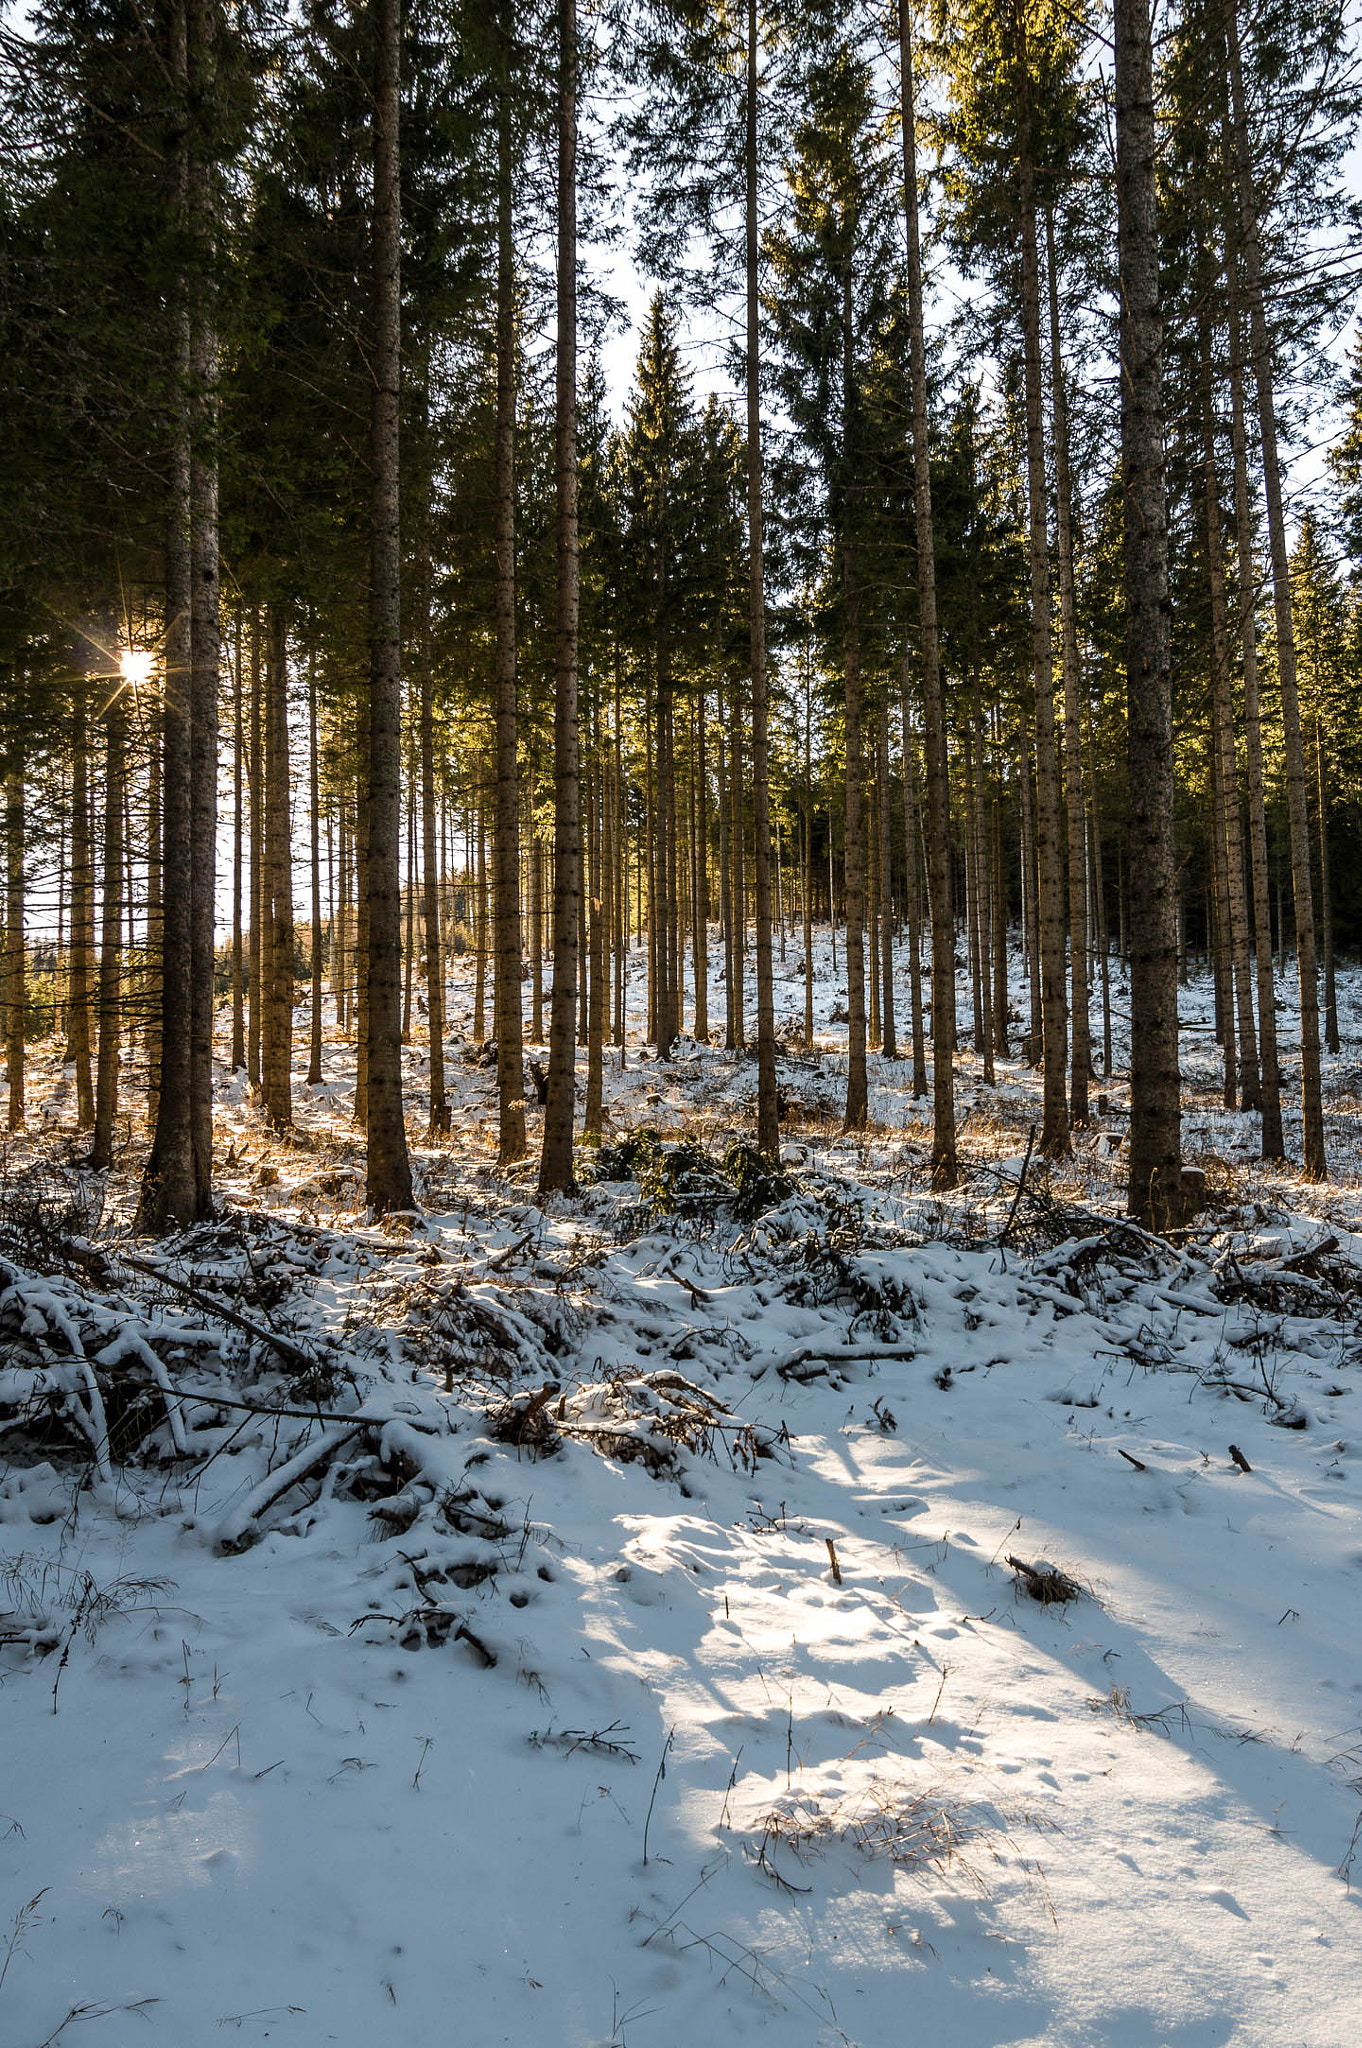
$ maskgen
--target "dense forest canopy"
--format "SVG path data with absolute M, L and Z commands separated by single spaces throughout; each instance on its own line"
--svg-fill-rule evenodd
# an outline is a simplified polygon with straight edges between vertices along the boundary
M 183 1225 L 212 1213 L 214 1057 L 247 1077 L 275 1131 L 293 1123 L 295 1038 L 320 1083 L 325 1034 L 353 1040 L 372 1208 L 413 1205 L 402 1047 L 428 1061 L 429 1137 L 447 1133 L 448 968 L 476 956 L 471 1040 L 496 1064 L 501 1164 L 540 1146 L 540 1191 L 571 1188 L 576 1143 L 601 1139 L 605 1066 L 627 1058 L 626 989 L 646 976 L 646 1041 L 664 1063 L 685 1035 L 755 1052 L 757 1148 L 781 1143 L 772 957 L 804 954 L 803 1044 L 813 1046 L 813 933 L 830 925 L 845 981 L 846 1127 L 866 1125 L 870 1058 L 910 1060 L 914 1094 L 932 1098 L 931 1173 L 943 1189 L 959 1174 L 953 1068 L 1020 1057 L 1042 1070 L 1041 1153 L 1063 1158 L 1113 1072 L 1113 1015 L 1130 1029 L 1129 1206 L 1148 1224 L 1175 1226 L 1196 1198 L 1180 1171 L 1177 981 L 1194 957 L 1211 964 L 1225 1101 L 1260 1114 L 1263 1155 L 1327 1176 L 1320 1051 L 1339 1047 L 1335 960 L 1362 940 L 1362 816 L 1354 697 L 1362 656 L 1362 346 L 1348 351 L 1362 256 L 1362 209 L 1347 176 L 1362 83 L 1347 0 L 1147 3 L 628 0 L 375 0 L 354 9 L 198 0 L 48 0 L 0 29 L 0 744 L 5 782 L 4 1019 L 9 1129 L 25 1126 L 25 1044 L 60 1034 L 93 1166 L 134 1145 L 146 1227 Z M 622 274 L 647 292 L 628 391 L 612 391 Z M 1299 985 L 1300 1045 L 1277 1046 L 1278 989 Z

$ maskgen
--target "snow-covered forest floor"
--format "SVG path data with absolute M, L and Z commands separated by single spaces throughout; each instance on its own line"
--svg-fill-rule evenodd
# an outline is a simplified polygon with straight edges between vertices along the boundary
M 780 1176 L 728 1145 L 751 1126 L 752 1062 L 685 1042 L 672 1064 L 607 1055 L 611 1137 L 578 1197 L 537 1205 L 533 1173 L 494 1169 L 495 1073 L 467 1042 L 471 978 L 451 987 L 453 1139 L 415 1147 L 422 1217 L 381 1232 L 365 1224 L 349 1046 L 327 1044 L 327 1082 L 309 1090 L 300 1010 L 296 1143 L 276 1140 L 224 1065 L 217 1115 L 220 1222 L 168 1244 L 130 1236 L 136 1146 L 103 1187 L 79 1170 L 72 1087 L 55 1047 L 30 1049 L 31 1134 L 9 1140 L 0 1167 L 0 2042 L 11 2048 L 266 2040 L 363 2048 L 683 2048 L 759 2038 L 793 2048 L 937 2041 L 955 2048 L 1342 2048 L 1362 2030 L 1362 975 L 1341 977 L 1342 1055 L 1325 1062 L 1329 1187 L 1256 1161 L 1256 1120 L 1221 1110 L 1207 983 L 1184 990 L 1187 1156 L 1207 1168 L 1208 1211 L 1172 1244 L 1122 1223 L 1122 1043 L 1107 1114 L 1079 1135 L 1073 1161 L 1019 1177 L 1040 1084 L 1014 1059 L 986 1090 L 967 1044 L 959 1062 L 963 1186 L 933 1197 L 909 1063 L 872 1062 L 870 1133 L 843 1138 L 836 977 L 821 938 L 816 1052 L 781 1059 L 788 1125 Z M 803 1017 L 796 946 L 777 975 L 778 1014 Z M 413 1134 L 423 1125 L 424 1050 L 408 1052 Z M 1291 1005 L 1280 1016 L 1284 1068 L 1295 1070 Z

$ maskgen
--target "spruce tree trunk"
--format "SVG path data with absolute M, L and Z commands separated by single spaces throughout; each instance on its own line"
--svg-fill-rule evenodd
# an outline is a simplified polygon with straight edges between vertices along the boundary
M 191 326 L 191 383 L 198 396 L 198 434 L 192 447 L 190 482 L 192 669 L 190 691 L 190 862 L 191 928 L 190 1107 L 195 1221 L 212 1215 L 212 1109 L 215 952 L 220 625 L 219 506 L 217 438 L 219 369 L 214 276 L 217 236 L 215 172 L 204 151 L 189 150 L 187 207 L 202 269 L 194 285 Z M 189 85 L 198 105 L 211 105 L 217 78 L 218 0 L 189 0 Z
M 1038 1065 L 1041 1057 L 1041 1022 L 1042 1006 L 1038 899 L 1029 724 L 1024 706 L 1019 715 L 1020 862 L 1021 866 L 1023 942 L 1028 979 L 1029 1014 L 1028 1027 L 1022 1046 L 1022 1055 L 1030 1066 Z
M 576 0 L 558 0 L 559 54 L 555 436 L 556 533 L 555 810 L 553 925 L 554 951 L 547 1094 L 538 1185 L 540 1194 L 573 1187 L 578 914 L 581 883 L 578 738 L 577 734 L 579 581 L 577 453 L 576 446 L 577 292 L 576 180 L 577 176 L 577 41 Z
M 261 1085 L 262 993 L 266 978 L 267 951 L 264 831 L 265 813 L 263 727 L 264 713 L 258 607 L 252 616 L 250 635 L 250 696 L 248 766 L 249 801 L 249 890 L 250 912 L 248 955 L 249 1017 L 247 1035 L 247 1078 L 257 1090 Z
M 987 1086 L 995 1085 L 992 965 L 992 933 L 990 871 L 991 867 L 986 786 L 985 741 L 977 667 L 971 675 L 974 743 L 973 800 L 973 833 L 976 917 L 978 932 L 978 969 L 981 1030 L 982 1079 Z
M 864 799 L 865 812 L 866 957 L 868 973 L 868 1022 L 867 1041 L 870 1051 L 881 1050 L 880 969 L 879 934 L 879 809 L 876 782 L 876 748 L 872 723 L 867 780 Z
M 1285 1158 L 1276 1027 L 1275 978 L 1273 959 L 1255 609 L 1257 579 L 1252 502 L 1249 493 L 1243 369 L 1237 289 L 1231 262 L 1229 361 L 1241 658 L 1244 682 L 1245 757 L 1249 815 L 1254 955 L 1257 979 L 1262 1157 L 1278 1162 Z
M 1098 804 L 1095 743 L 1091 710 L 1089 705 L 1086 734 L 1092 846 L 1093 899 L 1102 991 L 1103 1033 L 1103 1077 L 1110 1078 L 1112 1066 L 1112 1023 L 1110 993 L 1110 942 L 1102 854 L 1101 821 Z
M 367 913 L 365 1094 L 368 1204 L 377 1215 L 412 1208 L 413 1190 L 403 1111 L 401 1059 L 400 810 L 401 724 L 399 412 L 401 369 L 400 286 L 401 234 L 400 191 L 400 0 L 372 0 L 374 32 L 373 194 L 372 209 L 370 626 L 364 889 Z
M 401 1043 L 410 1045 L 415 963 L 417 798 L 419 732 L 409 710 L 407 744 L 405 933 L 403 943 L 403 987 L 401 1017 Z
M 865 839 L 861 734 L 863 693 L 860 640 L 860 594 L 852 527 L 851 487 L 856 474 L 855 403 L 852 327 L 852 288 L 849 270 L 842 281 L 842 354 L 843 480 L 841 514 L 844 526 L 841 542 L 846 803 L 845 820 L 846 961 L 848 1001 L 848 1076 L 844 1127 L 851 1132 L 865 1128 L 868 1110 L 864 936 L 865 916 Z
M 242 867 L 244 836 L 244 787 L 245 765 L 242 648 L 240 623 L 238 619 L 233 702 L 233 842 L 232 921 L 231 958 L 232 1041 L 231 1070 L 233 1074 L 243 1071 L 246 1065 L 245 1009 L 245 952 L 244 948 Z
M 527 826 L 530 841 L 528 866 L 531 984 L 531 1037 L 537 1045 L 544 1040 L 543 1018 L 543 927 L 544 923 L 543 848 L 534 826 L 534 806 L 535 788 L 532 759 L 527 776 Z
M 730 856 L 733 866 L 732 889 L 733 917 L 733 965 L 736 1042 L 738 1049 L 745 1050 L 749 1043 L 746 1028 L 745 998 L 748 922 L 746 855 L 746 814 L 744 768 L 743 706 L 741 691 L 735 686 L 730 699 L 732 720 L 730 766 L 730 790 L 733 812 L 730 840 Z
M 697 1043 L 708 1043 L 710 1030 L 708 1004 L 708 927 L 710 912 L 709 881 L 709 825 L 706 747 L 706 695 L 701 686 L 696 704 L 695 829 L 696 844 L 695 863 L 693 968 L 695 984 L 695 1007 L 694 1030 Z
M 139 992 L 147 1074 L 147 1121 L 154 1130 L 159 1101 L 161 1053 L 161 1008 L 160 967 L 164 897 L 164 875 L 161 846 L 161 758 L 159 723 L 156 707 L 148 705 L 146 722 L 150 740 L 146 808 L 146 895 L 145 934 Z M 134 834 L 125 822 L 128 854 L 129 947 L 134 945 L 133 927 L 135 894 L 131 870 Z M 238 633 L 238 665 L 240 652 Z
M 495 561 L 495 746 L 496 780 L 493 875 L 495 938 L 494 1030 L 497 1044 L 499 1164 L 519 1161 L 526 1153 L 521 972 L 522 955 L 519 886 L 519 796 L 515 555 L 515 418 L 516 396 L 515 270 L 513 210 L 512 83 L 509 72 L 501 79 L 498 103 L 497 164 L 496 384 L 494 545 Z M 511 11 L 504 4 L 501 11 L 503 34 L 509 51 Z
M 10 741 L 5 779 L 6 805 L 5 1027 L 7 1048 L 8 1107 L 7 1126 L 10 1131 L 23 1130 L 26 1116 L 25 1084 L 26 962 L 24 913 L 25 903 L 25 813 L 22 743 L 17 734 Z
M 321 893 L 319 760 L 318 755 L 318 716 L 315 649 L 309 654 L 308 694 L 310 861 L 311 874 L 310 983 L 310 1018 L 308 1083 L 313 1086 L 322 1082 L 323 928 Z
M 1208 779 L 1211 792 L 1209 831 L 1210 859 L 1210 884 L 1205 902 L 1212 970 L 1214 1022 L 1223 1057 L 1222 1106 L 1234 1110 L 1238 1101 L 1238 1068 L 1233 985 L 1233 959 L 1230 938 L 1230 907 L 1226 851 L 1227 840 L 1225 787 L 1216 733 L 1213 692 L 1207 740 Z
M 75 1069 L 78 1129 L 91 1129 L 94 1119 L 94 1098 L 91 1059 L 91 997 L 93 942 L 93 860 L 89 774 L 89 720 L 87 685 L 78 681 L 73 692 L 70 938 L 66 1059 Z
M 282 606 L 274 604 L 269 608 L 265 680 L 265 913 L 268 929 L 268 987 L 263 991 L 262 1096 L 267 1120 L 276 1131 L 292 1125 L 291 1070 L 293 1011 L 293 959 L 294 937 L 287 692 L 287 624 Z
M 1304 1175 L 1309 1181 L 1327 1179 L 1321 1084 L 1318 989 L 1306 776 L 1299 707 L 1292 597 L 1280 474 L 1270 338 L 1267 326 L 1261 270 L 1259 227 L 1253 185 L 1243 84 L 1237 2 L 1227 12 L 1239 220 L 1239 255 L 1242 261 L 1260 425 L 1260 445 L 1272 573 L 1277 656 L 1283 727 L 1300 1008 Z
M 932 518 L 922 274 L 918 209 L 911 14 L 909 0 L 899 0 L 900 107 L 903 150 L 918 595 L 926 763 L 928 882 L 931 922 L 934 1116 L 931 1173 L 934 1188 L 954 1187 L 958 1179 L 953 1082 L 955 1027 L 954 935 L 951 901 L 948 757 L 937 616 Z
M 180 886 L 166 890 L 162 924 L 161 973 L 162 1031 L 160 1085 L 153 1142 L 144 1171 L 138 1216 L 139 1226 L 159 1232 L 192 1224 L 199 1215 L 191 1118 L 192 876 L 191 756 L 194 572 L 191 547 L 192 465 L 191 329 L 188 276 L 180 275 L 174 317 L 174 413 L 170 438 L 164 571 L 164 700 L 162 714 L 162 857 L 165 871 L 180 878 Z M 189 88 L 188 22 L 185 0 L 173 0 L 168 23 L 168 69 L 175 109 L 167 149 L 171 204 L 180 229 L 187 232 L 189 161 L 187 97 Z M 100 1105 L 96 1083 L 96 1127 L 98 1148 Z
M 589 984 L 587 1026 L 587 1077 L 584 1134 L 588 1140 L 600 1137 L 603 1121 L 603 1063 L 606 955 L 603 898 L 601 790 L 599 715 L 593 710 L 595 764 L 587 780 L 587 842 L 589 922 Z
M 254 975 L 252 1001 L 255 1065 L 254 1084 L 263 1102 L 265 1093 L 267 1056 L 270 1042 L 274 960 L 272 841 L 270 823 L 271 786 L 270 761 L 272 748 L 271 725 L 272 711 L 269 672 L 266 656 L 267 631 L 262 634 L 260 609 L 256 607 L 252 614 L 250 644 L 253 731 L 252 736 L 256 792 L 253 819 L 253 925 Z
M 419 697 L 421 782 L 423 913 L 426 965 L 430 1093 L 429 1132 L 434 1138 L 448 1133 L 451 1123 L 445 1076 L 445 981 L 437 842 L 437 816 L 434 770 L 433 675 L 430 604 L 430 566 L 428 549 L 423 564 Z
M 672 791 L 672 747 L 673 707 L 669 638 L 661 618 L 667 602 L 666 566 L 662 567 L 657 598 L 658 620 L 655 635 L 655 724 L 653 821 L 654 903 L 652 950 L 654 973 L 654 1035 L 659 1058 L 669 1061 L 678 1025 L 672 981 L 672 952 L 671 937 L 675 916 L 674 881 L 669 857 L 671 841 L 669 827 Z
M 764 563 L 759 311 L 758 66 L 757 3 L 747 0 L 745 176 L 746 401 L 749 570 L 750 663 L 752 686 L 752 738 L 758 1078 L 757 1101 L 757 1147 L 773 1157 L 779 1144 L 774 1015 L 770 854 L 770 796 Z
M 1010 1058 L 1009 1037 L 1008 938 L 1006 876 L 1003 846 L 1003 802 L 1000 788 L 995 788 L 991 810 L 991 846 L 994 952 L 993 993 L 993 1035 L 996 1054 L 1005 1059 Z
M 963 816 L 964 832 L 963 863 L 965 891 L 965 931 L 973 1020 L 973 1040 L 976 1056 L 982 1056 L 985 1036 L 982 990 L 978 882 L 976 735 L 971 721 L 965 721 L 962 732 L 963 768 Z
M 1128 877 L 1131 947 L 1131 1102 L 1128 1197 L 1131 1214 L 1151 1229 L 1166 1229 L 1182 1221 L 1173 812 L 1174 775 L 1169 630 L 1168 553 L 1161 370 L 1162 325 L 1157 214 L 1157 139 L 1148 0 L 1115 0 L 1115 55 L 1121 410 L 1128 730 Z
M 124 816 L 127 713 L 121 685 L 114 685 L 104 712 L 105 738 L 101 935 L 97 990 L 98 1046 L 94 1132 L 89 1164 L 101 1171 L 112 1164 L 113 1133 L 118 1106 L 122 1009 L 122 920 L 124 901 Z
M 1328 828 L 1328 793 L 1325 752 L 1322 739 L 1321 722 L 1317 713 L 1314 722 L 1314 741 L 1318 819 L 1322 941 L 1325 1009 L 1325 1044 L 1331 1055 L 1342 1051 L 1338 1024 L 1332 891 Z
M 623 1072 L 625 1055 L 625 1005 L 629 935 L 628 839 L 625 809 L 625 776 L 623 758 L 621 683 L 617 667 L 615 678 L 613 717 L 613 811 L 616 851 L 615 985 L 614 1041 L 620 1049 L 620 1067 Z
M 813 897 L 813 816 L 811 736 L 812 695 L 806 678 L 805 691 L 803 819 L 804 829 L 802 896 L 804 996 L 803 1044 L 807 1052 L 812 1050 L 814 1038 Z
M 485 795 L 480 786 L 476 805 L 473 862 L 473 919 L 475 962 L 473 1016 L 473 1040 L 481 1052 L 486 1040 L 486 988 L 489 926 L 486 845 Z
M 724 946 L 725 1022 L 725 1049 L 733 1050 L 737 1043 L 735 1026 L 732 882 L 730 853 L 731 811 L 726 749 L 721 724 L 719 740 L 718 776 L 720 911 Z M 722 691 L 719 697 L 720 719 L 723 713 Z
M 1237 1029 L 1241 1099 L 1245 1110 L 1259 1110 L 1261 1103 L 1257 1045 L 1253 1014 L 1238 767 L 1234 734 L 1227 603 L 1219 495 L 1219 477 L 1215 454 L 1208 345 L 1203 356 L 1204 493 L 1212 638 L 1212 721 L 1220 784 L 1221 814 L 1220 828 L 1225 854 L 1226 909 Z
M 881 1021 L 882 1054 L 885 1059 L 898 1060 L 894 995 L 892 859 L 888 732 L 888 704 L 880 709 L 877 726 L 877 802 L 879 874 Z
M 1088 1004 L 1088 918 L 1080 713 L 1080 677 L 1075 596 L 1067 397 L 1060 334 L 1058 283 L 1052 208 L 1046 214 L 1051 377 L 1057 518 L 1056 542 L 1060 586 L 1064 724 L 1064 757 L 1067 835 L 1071 1045 L 1070 1122 L 1078 1127 L 1088 1123 L 1091 1056 Z
M 864 830 L 861 743 L 862 689 L 859 637 L 859 595 L 853 546 L 848 539 L 842 549 L 844 624 L 843 664 L 845 731 L 845 886 L 846 900 L 845 943 L 848 1001 L 848 1079 L 844 1128 L 851 1132 L 865 1128 L 868 1109 L 866 1045 Z
M 1032 659 L 1034 695 L 1036 782 L 1035 822 L 1039 900 L 1043 1105 L 1039 1150 L 1047 1157 L 1063 1157 L 1071 1148 L 1066 1082 L 1068 1041 L 1062 836 L 1055 729 L 1045 443 L 1043 422 L 1038 251 L 1028 104 L 1024 114 L 1019 168 L 1021 272 Z
M 910 1006 L 913 1072 L 912 1093 L 914 1100 L 924 1099 L 928 1092 L 921 973 L 921 865 L 918 854 L 918 807 L 908 692 L 909 658 L 904 654 L 901 677 L 901 704 L 905 858 L 908 911 Z

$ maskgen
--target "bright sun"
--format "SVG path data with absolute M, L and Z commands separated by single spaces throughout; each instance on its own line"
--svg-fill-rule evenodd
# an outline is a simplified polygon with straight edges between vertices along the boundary
M 120 656 L 120 667 L 123 679 L 135 689 L 145 685 L 150 679 L 154 659 L 149 651 L 128 648 L 123 650 Z

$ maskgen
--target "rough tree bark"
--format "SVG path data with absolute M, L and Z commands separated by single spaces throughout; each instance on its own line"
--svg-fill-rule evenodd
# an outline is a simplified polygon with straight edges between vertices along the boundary
M 174 321 L 175 408 L 169 454 L 164 572 L 164 700 L 162 712 L 162 856 L 166 873 L 177 876 L 179 885 L 166 889 L 162 920 L 162 1033 L 160 1086 L 153 1142 L 144 1171 L 139 1210 L 140 1226 L 157 1231 L 193 1224 L 199 1215 L 191 1114 L 192 879 L 191 746 L 193 563 L 191 547 L 192 462 L 190 281 L 181 275 Z M 182 227 L 187 223 L 189 182 L 188 87 L 188 12 L 183 0 L 176 0 L 168 20 L 168 69 L 173 88 L 174 114 L 167 150 L 171 203 Z
M 526 1153 L 524 1090 L 519 871 L 519 801 L 515 553 L 515 413 L 516 391 L 515 263 L 513 236 L 513 162 L 510 9 L 502 6 L 501 19 L 505 46 L 498 101 L 497 148 L 496 398 L 494 472 L 495 640 L 495 797 L 493 879 L 495 951 L 494 1024 L 497 1046 L 499 1162 L 504 1165 L 520 1160 Z
M 757 1147 L 773 1156 L 779 1145 L 772 954 L 768 693 L 764 575 L 759 300 L 758 84 L 759 62 L 756 0 L 748 0 L 747 13 L 745 162 L 746 395 L 750 646 L 752 690 L 752 731 L 758 1083 L 757 1100 Z
M 571 1189 L 574 1121 L 578 921 L 581 880 L 577 711 L 579 587 L 576 427 L 577 288 L 576 284 L 577 32 L 575 0 L 558 0 L 559 54 L 557 315 L 555 416 L 556 541 L 555 812 L 553 918 L 554 955 L 546 1109 L 538 1185 L 540 1193 Z
M 1046 216 L 1051 375 L 1057 518 L 1056 541 L 1060 587 L 1064 725 L 1064 757 L 1068 866 L 1068 909 L 1070 973 L 1070 1121 L 1076 1126 L 1088 1123 L 1091 1064 L 1088 993 L 1088 938 L 1087 871 L 1080 718 L 1080 682 L 1073 557 L 1067 396 L 1060 333 L 1058 273 L 1052 208 Z
M 101 1171 L 111 1166 L 114 1128 L 118 1104 L 122 994 L 122 941 L 125 769 L 127 718 L 124 685 L 114 684 L 104 711 L 105 739 L 105 780 L 103 830 L 101 937 L 97 990 L 98 1038 L 94 1132 L 89 1164 Z
M 269 609 L 265 677 L 264 759 L 265 801 L 265 913 L 269 932 L 268 955 L 269 977 L 262 1008 L 262 1098 L 267 1120 L 275 1130 L 284 1130 L 292 1124 L 291 1065 L 292 1047 L 294 930 L 288 741 L 287 670 L 287 622 L 282 605 L 272 604 Z
M 1068 1039 L 1062 839 L 1055 729 L 1045 442 L 1043 426 L 1039 278 L 1029 96 L 1025 58 L 1021 67 L 1024 101 L 1018 169 L 1031 623 L 1034 696 L 1036 783 L 1035 824 L 1038 874 L 1043 1106 L 1039 1148 L 1046 1157 L 1064 1156 L 1071 1147 L 1066 1081 Z
M 1292 596 L 1280 472 L 1270 336 L 1267 325 L 1261 267 L 1259 224 L 1253 185 L 1242 69 L 1237 3 L 1227 9 L 1239 239 L 1260 425 L 1260 445 L 1272 575 L 1276 642 L 1284 743 L 1300 1008 L 1304 1176 L 1311 1181 L 1327 1178 L 1322 1104 L 1318 986 L 1306 775 L 1299 708 Z
M 1115 0 L 1115 58 L 1121 414 L 1128 730 L 1128 876 L 1131 954 L 1131 1103 L 1128 1199 L 1130 1212 L 1149 1227 L 1161 1230 L 1180 1223 L 1182 1214 L 1177 996 L 1177 945 L 1172 823 L 1174 781 L 1163 406 L 1161 378 L 1162 322 L 1156 194 L 1157 152 L 1149 0 Z
M 400 0 L 373 0 L 374 43 L 371 354 L 371 501 L 365 906 L 367 910 L 365 1077 L 368 1203 L 377 1214 L 411 1208 L 413 1193 L 403 1111 L 401 1060 L 400 835 L 401 693 L 400 666 L 400 510 L 399 427 L 401 360 L 400 299 Z
M 78 680 L 73 691 L 70 943 L 66 1060 L 74 1065 L 77 1097 L 77 1128 L 91 1129 L 94 1119 L 94 1099 L 91 1060 L 91 995 L 93 943 L 93 868 L 89 776 L 89 733 L 88 680 Z
M 949 851 L 949 780 L 935 581 L 927 401 L 923 291 L 918 212 L 911 14 L 909 0 L 899 0 L 900 83 L 908 294 L 919 623 L 927 794 L 927 837 L 932 966 L 931 986 L 934 1114 L 931 1172 L 934 1187 L 953 1187 L 958 1179 L 954 1101 L 955 975 Z

